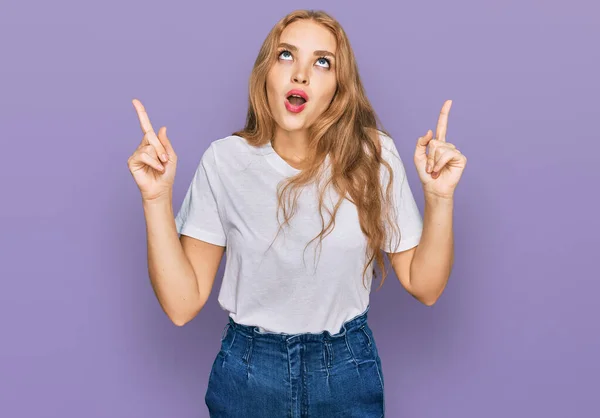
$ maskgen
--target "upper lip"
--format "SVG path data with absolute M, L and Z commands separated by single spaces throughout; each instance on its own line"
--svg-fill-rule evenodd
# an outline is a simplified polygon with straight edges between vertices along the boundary
M 286 94 L 286 98 L 288 98 L 293 95 L 296 95 L 301 97 L 306 101 L 308 101 L 308 96 L 303 90 L 299 89 L 292 89 Z

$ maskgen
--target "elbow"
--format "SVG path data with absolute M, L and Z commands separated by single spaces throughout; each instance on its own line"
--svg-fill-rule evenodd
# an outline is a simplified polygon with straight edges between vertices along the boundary
M 203 304 L 196 307 L 192 310 L 187 312 L 183 311 L 166 313 L 168 317 L 175 326 L 181 327 L 192 321 L 201 310 L 204 305 Z
M 426 296 L 413 293 L 412 295 L 414 299 L 421 303 L 422 304 L 429 307 L 433 306 L 437 301 L 437 298 L 426 297 Z
M 416 292 L 418 291 L 413 290 L 413 296 L 420 302 L 424 305 L 430 307 L 434 305 L 440 298 L 445 288 L 445 285 L 438 290 L 432 291 L 430 288 L 426 291 Z
M 181 327 L 185 325 L 192 320 L 190 319 L 192 318 L 178 317 L 169 317 L 173 324 L 179 327 Z
M 176 315 L 169 316 L 169 318 L 173 324 L 179 327 L 181 327 L 192 321 L 196 315 L 196 313 L 192 313 L 194 314 L 186 315 L 180 315 L 174 316 Z
M 185 325 L 193 319 L 193 317 L 184 311 L 180 310 L 179 311 L 171 310 L 165 310 L 165 312 L 169 320 L 175 325 L 179 327 L 181 327 Z
M 440 298 L 443 291 L 443 288 L 439 293 L 430 295 L 425 295 L 419 298 L 419 301 L 422 303 L 426 306 L 430 307 L 434 305 L 439 299 Z

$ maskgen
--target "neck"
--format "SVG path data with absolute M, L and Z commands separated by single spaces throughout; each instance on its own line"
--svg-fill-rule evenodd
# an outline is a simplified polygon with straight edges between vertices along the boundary
M 277 129 L 272 144 L 275 151 L 290 165 L 295 168 L 301 169 L 307 154 L 308 146 L 308 135 L 306 130 L 288 131 Z

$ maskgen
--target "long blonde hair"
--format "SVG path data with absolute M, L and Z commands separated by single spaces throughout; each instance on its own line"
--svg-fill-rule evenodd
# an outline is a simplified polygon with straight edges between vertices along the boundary
M 249 83 L 249 103 L 245 127 L 233 134 L 245 138 L 250 145 L 259 146 L 265 145 L 273 138 L 276 126 L 269 107 L 266 91 L 266 82 L 269 71 L 277 59 L 277 47 L 282 31 L 292 22 L 303 19 L 309 19 L 322 25 L 333 33 L 337 41 L 336 66 L 337 89 L 331 104 L 309 129 L 308 166 L 295 176 L 287 179 L 278 188 L 278 211 L 282 209 L 284 222 L 281 226 L 288 224 L 295 212 L 298 197 L 302 187 L 310 183 L 320 174 L 326 156 L 330 154 L 331 166 L 331 176 L 320 190 L 319 204 L 323 229 L 308 245 L 316 239 L 322 240 L 335 227 L 335 216 L 346 195 L 357 208 L 361 229 L 367 239 L 366 262 L 363 271 L 363 280 L 370 264 L 375 260 L 383 273 L 380 288 L 387 274 L 384 265 L 383 253 L 380 249 L 386 238 L 385 222 L 397 229 L 389 211 L 393 177 L 391 166 L 381 157 L 380 133 L 387 135 L 367 98 L 360 79 L 355 57 L 346 34 L 340 24 L 325 11 L 297 10 L 284 17 L 272 28 L 261 47 L 252 70 Z M 332 184 L 339 197 L 327 226 L 322 213 L 325 189 Z M 380 167 L 383 163 L 391 176 L 384 193 L 380 180 Z

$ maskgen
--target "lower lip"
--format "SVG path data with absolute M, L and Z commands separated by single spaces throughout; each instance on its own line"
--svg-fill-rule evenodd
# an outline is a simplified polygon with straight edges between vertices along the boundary
M 301 105 L 295 105 L 291 104 L 286 98 L 285 102 L 285 106 L 287 110 L 294 113 L 298 113 L 305 109 L 305 105 L 306 107 L 306 102 Z

